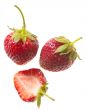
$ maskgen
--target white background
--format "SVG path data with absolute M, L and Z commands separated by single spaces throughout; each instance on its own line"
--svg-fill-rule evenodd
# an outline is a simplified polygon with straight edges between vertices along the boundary
M 37 110 L 36 102 L 34 103 L 27 103 L 22 101 L 19 97 L 14 87 L 13 80 L 14 75 L 17 71 L 32 68 L 32 67 L 39 68 L 43 71 L 46 77 L 49 84 L 48 94 L 55 98 L 55 102 L 53 102 L 45 97 L 42 98 L 42 104 L 40 110 L 86 110 L 86 49 L 85 51 L 86 45 L 86 5 L 85 0 L 0 0 L 0 110 Z M 39 66 L 39 58 L 41 49 L 45 42 L 49 39 L 53 37 L 60 36 L 58 35 L 62 35 L 66 37 L 72 41 L 79 37 L 83 36 L 83 39 L 75 44 L 77 51 L 82 59 L 83 60 L 76 60 L 75 62 L 69 69 L 62 72 L 49 72 L 43 69 Z M 38 36 L 39 44 L 40 47 L 36 56 L 33 60 L 25 65 L 20 66 L 13 63 L 7 56 L 4 50 L 4 46 L 3 43 L 6 36 L 8 34 L 11 32 L 8 28 L 8 24 L 11 27 L 20 28 L 22 25 L 22 20 L 20 14 L 16 8 L 14 6 L 15 4 L 19 6 L 22 10 L 25 16 L 27 27 L 28 30 Z

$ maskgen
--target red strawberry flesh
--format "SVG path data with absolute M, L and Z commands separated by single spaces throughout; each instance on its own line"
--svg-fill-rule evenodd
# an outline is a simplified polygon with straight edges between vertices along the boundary
M 22 100 L 29 102 L 29 101 L 32 102 L 30 101 L 35 101 L 36 99 L 37 94 L 41 86 L 46 83 L 46 79 L 43 74 L 41 70 L 33 68 L 34 69 L 31 69 L 23 71 L 19 71 L 19 72 L 15 74 L 14 79 L 14 83 L 15 87 L 18 92 L 18 93 Z

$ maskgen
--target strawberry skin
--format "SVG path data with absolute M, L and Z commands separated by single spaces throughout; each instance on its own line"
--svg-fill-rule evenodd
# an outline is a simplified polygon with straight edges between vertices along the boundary
M 25 42 L 24 42 L 21 40 L 20 40 L 17 42 L 16 43 L 12 37 L 13 33 L 12 33 L 10 34 L 5 38 L 4 43 L 4 47 L 7 54 L 15 63 L 21 65 L 26 63 L 32 59 L 36 56 L 39 45 L 37 40 L 36 39 L 32 41 L 33 40 L 29 39 L 29 36 Z
M 43 47 L 41 51 L 40 58 L 39 62 L 41 67 L 49 71 L 57 72 L 60 71 L 68 69 L 74 62 L 77 57 L 78 56 L 76 51 L 71 42 L 67 39 L 61 36 L 59 37 L 50 39 L 47 43 L 46 41 L 46 43 Z
M 17 64 L 21 65 L 26 63 L 33 59 L 36 55 L 38 50 L 39 45 L 38 42 L 38 41 L 35 35 L 31 33 L 26 29 L 26 25 L 25 20 L 23 13 L 20 8 L 16 5 L 15 6 L 18 10 L 20 13 L 22 17 L 23 23 L 23 25 L 21 29 L 9 28 L 10 29 L 13 31 L 14 32 L 12 32 L 8 35 L 6 37 L 4 41 L 4 48 L 8 56 L 9 57 Z
M 43 85 L 47 82 L 46 79 L 43 74 L 41 70 L 40 69 L 32 68 L 32 69 L 21 71 L 19 71 L 19 72 L 15 74 L 14 79 L 14 85 L 19 95 L 22 100 L 28 102 L 32 102 L 36 100 L 38 91 L 42 85 Z

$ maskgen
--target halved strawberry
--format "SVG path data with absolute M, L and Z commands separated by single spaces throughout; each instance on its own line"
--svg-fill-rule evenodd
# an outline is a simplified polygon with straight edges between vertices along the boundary
M 21 99 L 27 102 L 32 102 L 36 100 L 37 100 L 37 106 L 40 107 L 41 101 L 41 96 L 45 95 L 46 96 L 52 100 L 54 100 L 54 99 L 47 95 L 46 92 L 48 88 L 47 87 L 47 81 L 44 75 L 40 69 L 32 68 L 32 69 L 21 71 L 19 71 L 19 72 L 15 74 L 14 79 L 14 85 Z

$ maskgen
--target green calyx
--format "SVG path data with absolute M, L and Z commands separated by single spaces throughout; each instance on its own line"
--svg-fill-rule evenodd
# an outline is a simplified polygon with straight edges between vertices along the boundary
M 24 43 L 27 39 L 28 38 L 33 41 L 36 39 L 36 36 L 27 31 L 23 29 L 17 30 L 19 29 L 15 30 L 12 36 L 12 37 L 16 43 L 17 42 L 20 40 L 22 40 Z
M 40 107 L 41 103 L 41 97 L 45 95 L 47 97 L 53 101 L 54 101 L 54 99 L 46 94 L 47 88 L 48 90 L 47 83 L 43 85 L 39 90 L 37 96 L 37 103 L 38 109 Z
M 12 37 L 16 43 L 17 42 L 20 40 L 22 40 L 24 43 L 27 39 L 28 38 L 33 41 L 36 40 L 36 36 L 32 34 L 26 30 L 26 25 L 24 16 L 20 8 L 16 5 L 15 6 L 19 11 L 22 17 L 23 21 L 23 25 L 21 29 L 9 28 L 10 29 L 15 32 L 13 33 Z
M 81 39 L 83 38 L 81 37 L 72 42 L 69 41 L 69 40 L 62 36 L 58 37 L 56 37 L 55 40 L 64 44 L 60 46 L 55 50 L 55 53 L 59 53 L 60 55 L 69 54 L 70 52 L 70 56 L 73 60 L 77 58 L 75 57 L 78 57 L 80 59 L 79 55 L 78 55 L 74 46 L 75 43 Z

